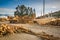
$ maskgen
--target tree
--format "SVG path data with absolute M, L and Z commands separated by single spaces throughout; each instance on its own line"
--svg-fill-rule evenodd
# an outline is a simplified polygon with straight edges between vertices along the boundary
M 33 11 L 35 14 L 35 9 Z
M 26 15 L 31 16 L 33 15 L 33 12 L 35 13 L 35 8 L 34 11 L 33 10 L 32 8 L 28 7 L 27 7 L 24 5 L 19 6 L 19 4 L 16 8 L 16 12 L 15 10 L 14 15 L 22 16 Z

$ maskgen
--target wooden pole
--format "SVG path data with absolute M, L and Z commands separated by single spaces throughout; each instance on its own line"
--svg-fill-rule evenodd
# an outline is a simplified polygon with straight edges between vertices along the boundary
M 45 14 L 45 0 L 43 0 L 43 17 Z

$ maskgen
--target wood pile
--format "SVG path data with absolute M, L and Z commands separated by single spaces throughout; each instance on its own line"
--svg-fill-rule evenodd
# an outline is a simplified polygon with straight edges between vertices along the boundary
M 33 20 L 35 21 L 40 25 L 44 25 L 49 22 L 50 22 L 52 18 L 42 18 L 41 19 L 37 19 Z
M 20 27 L 7 24 L 0 24 L 0 35 L 4 35 L 3 36 L 7 34 L 12 34 L 20 32 L 28 32 L 28 29 L 25 28 L 21 26 Z
M 5 18 L 0 18 L 1 23 L 2 22 L 7 21 L 7 19 Z
M 50 21 L 49 23 L 46 24 L 57 26 L 60 26 L 60 20 L 58 19 L 54 21 Z
M 51 25 L 60 26 L 60 18 L 43 18 L 41 19 L 35 19 L 34 22 L 35 20 L 37 24 L 42 25 Z
M 12 23 L 28 23 L 33 24 L 33 20 L 32 22 L 33 18 L 28 16 L 29 15 L 24 15 L 26 16 L 17 16 L 13 18 L 8 17 L 8 18 L 11 24 Z

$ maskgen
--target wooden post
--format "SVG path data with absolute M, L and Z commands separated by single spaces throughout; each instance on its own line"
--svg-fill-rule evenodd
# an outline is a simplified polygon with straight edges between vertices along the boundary
M 45 13 L 45 0 L 43 0 L 43 17 Z

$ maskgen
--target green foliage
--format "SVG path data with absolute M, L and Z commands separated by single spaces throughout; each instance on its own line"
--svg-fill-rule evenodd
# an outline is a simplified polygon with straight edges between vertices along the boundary
M 33 15 L 31 14 L 35 13 L 35 9 L 33 10 L 32 8 L 28 7 L 27 7 L 24 5 L 19 6 L 19 4 L 16 8 L 16 12 L 15 10 L 14 15 L 22 16 L 27 15 Z

